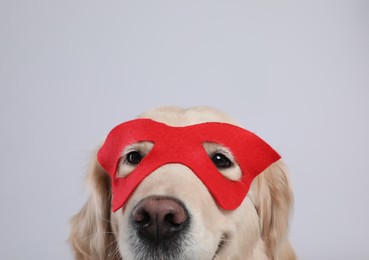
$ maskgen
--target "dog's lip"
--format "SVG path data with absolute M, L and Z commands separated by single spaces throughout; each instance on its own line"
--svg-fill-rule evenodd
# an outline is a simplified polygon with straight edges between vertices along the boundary
M 218 243 L 218 246 L 216 250 L 212 259 L 213 260 L 214 260 L 219 253 L 225 245 L 227 239 L 226 236 L 227 238 L 226 234 L 222 234 L 222 235 Z

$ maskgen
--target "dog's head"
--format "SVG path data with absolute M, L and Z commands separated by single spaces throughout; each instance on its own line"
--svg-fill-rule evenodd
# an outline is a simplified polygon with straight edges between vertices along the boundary
M 122 205 L 112 208 L 112 189 L 115 179 L 111 179 L 100 163 L 94 160 L 88 179 L 92 190 L 92 195 L 84 207 L 72 220 L 71 240 L 78 259 L 262 259 L 293 258 L 293 251 L 289 244 L 287 237 L 288 216 L 292 200 L 288 179 L 281 161 L 274 162 L 263 172 L 255 178 L 247 194 L 234 209 L 228 210 L 220 206 L 205 181 L 199 178 L 199 173 L 187 165 L 177 162 L 164 164 L 156 167 L 137 184 Z M 173 127 L 180 127 L 209 122 L 221 122 L 236 125 L 236 123 L 223 113 L 210 108 L 196 108 L 185 110 L 172 107 L 164 107 L 142 114 L 140 118 L 149 118 Z M 243 176 L 242 166 L 235 160 L 235 156 L 229 148 L 213 142 L 204 142 L 203 147 L 211 161 L 226 181 L 230 183 L 239 181 Z M 143 159 L 155 147 L 152 141 L 139 141 L 125 146 L 114 169 L 114 177 L 125 179 L 133 173 Z M 198 159 L 194 155 L 193 160 Z

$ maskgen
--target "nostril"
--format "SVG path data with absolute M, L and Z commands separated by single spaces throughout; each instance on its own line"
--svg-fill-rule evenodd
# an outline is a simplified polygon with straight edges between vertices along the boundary
M 165 215 L 164 219 L 167 224 L 171 225 L 175 225 L 178 223 L 175 223 L 174 216 L 175 215 L 171 213 L 166 215 Z
M 180 225 L 184 222 L 180 222 L 176 219 L 176 215 L 174 214 L 168 214 L 164 217 L 164 221 L 166 225 L 175 230 L 176 229 L 178 229 L 182 226 Z
M 137 225 L 142 226 L 150 224 L 151 220 L 151 216 L 150 215 L 144 208 L 140 208 L 140 209 L 134 212 L 133 216 L 133 220 Z
M 177 208 L 176 211 L 169 213 L 164 216 L 164 223 L 170 227 L 175 228 L 180 228 L 182 224 L 184 224 L 186 221 L 188 217 L 186 213 L 183 208 Z

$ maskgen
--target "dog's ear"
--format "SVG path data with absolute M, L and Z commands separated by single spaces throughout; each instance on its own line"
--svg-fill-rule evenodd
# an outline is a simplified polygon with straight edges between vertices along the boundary
M 288 228 L 290 213 L 293 203 L 293 196 L 286 168 L 282 161 L 278 161 L 269 167 L 255 179 L 255 196 L 255 205 L 259 215 L 262 234 L 263 239 L 265 242 L 270 259 L 277 260 L 289 260 L 296 259 L 294 251 L 288 239 Z
M 70 242 L 74 250 L 76 259 L 81 260 L 99 260 L 114 259 L 111 257 L 117 254 L 111 253 L 117 249 L 116 240 L 112 231 L 110 216 L 111 214 L 111 194 L 110 177 L 95 159 L 91 163 L 87 178 L 87 183 L 92 192 L 88 200 L 81 210 L 71 219 L 71 223 Z

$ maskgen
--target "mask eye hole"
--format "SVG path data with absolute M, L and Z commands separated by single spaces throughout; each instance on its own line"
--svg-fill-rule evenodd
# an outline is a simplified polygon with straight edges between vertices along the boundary
M 122 154 L 119 160 L 116 175 L 117 178 L 123 178 L 129 175 L 150 152 L 154 146 L 154 143 L 146 141 L 142 141 L 144 142 L 140 142 L 134 143 L 126 147 L 122 153 Z
M 219 172 L 221 174 L 228 179 L 233 181 L 237 181 L 241 180 L 242 176 L 242 172 L 230 149 L 220 144 L 212 142 L 203 142 L 203 146 L 208 156 L 211 161 L 215 166 Z
M 223 154 L 221 153 L 216 153 L 211 156 L 211 159 L 215 166 L 219 169 L 227 169 L 233 166 L 233 164 L 229 158 Z
M 128 164 L 133 165 L 138 165 L 143 158 L 142 154 L 140 152 L 136 151 L 132 151 L 127 154 L 125 159 Z

